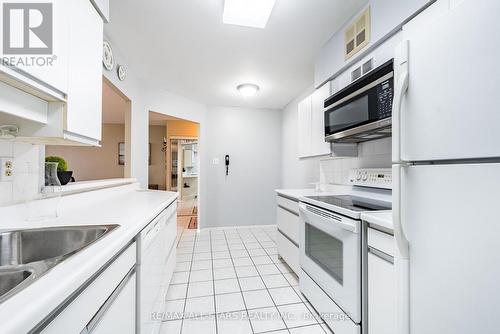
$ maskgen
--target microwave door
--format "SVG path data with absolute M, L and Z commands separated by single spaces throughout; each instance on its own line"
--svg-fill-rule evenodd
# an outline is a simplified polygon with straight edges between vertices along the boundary
M 369 110 L 369 95 L 365 95 L 361 97 L 336 107 L 330 109 L 325 113 L 327 128 L 327 135 L 334 134 L 351 128 L 356 125 L 365 123 L 370 119 Z

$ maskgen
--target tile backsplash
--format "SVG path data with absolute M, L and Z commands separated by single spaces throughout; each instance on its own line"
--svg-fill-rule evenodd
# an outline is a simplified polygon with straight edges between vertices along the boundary
M 329 158 L 320 161 L 320 183 L 324 184 L 327 189 L 329 185 L 348 185 L 349 170 L 357 168 L 391 168 L 392 150 L 392 143 L 391 138 L 386 138 L 378 140 L 362 143 L 358 145 L 358 157 L 349 157 Z
M 13 179 L 9 181 L 0 182 L 0 205 L 6 205 L 32 199 L 37 196 L 44 182 L 44 146 L 21 143 L 15 143 L 7 141 L 0 141 L 0 157 L 13 157 Z

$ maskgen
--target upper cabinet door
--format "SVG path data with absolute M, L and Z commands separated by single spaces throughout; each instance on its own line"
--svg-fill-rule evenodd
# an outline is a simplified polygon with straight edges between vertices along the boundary
M 110 0 L 90 0 L 102 18 L 105 23 L 109 23 L 110 18 L 109 1 Z
M 99 140 L 101 139 L 102 115 L 102 63 L 103 21 L 89 0 L 71 0 L 71 14 L 70 31 L 71 35 L 70 48 L 69 79 L 65 131 L 73 135 Z
M 298 152 L 299 158 L 302 158 L 310 156 L 311 148 L 311 136 L 312 112 L 312 98 L 308 97 L 298 104 Z
M 312 113 L 311 117 L 312 121 L 311 128 L 312 133 L 311 138 L 311 155 L 315 156 L 326 155 L 330 154 L 331 152 L 329 143 L 325 142 L 325 134 L 324 111 L 324 102 L 330 95 L 330 83 L 328 82 L 317 90 L 316 90 L 312 96 Z
M 15 54 L 5 53 L 5 48 L 1 51 L 4 57 L 13 58 L 10 62 L 14 70 L 20 72 L 20 77 L 31 85 L 38 83 L 50 90 L 56 90 L 57 94 L 63 96 L 67 93 L 68 75 L 69 27 L 69 18 L 67 14 L 71 1 L 65 0 L 55 0 L 51 3 L 30 4 L 12 3 L 14 7 L 10 10 L 4 7 L 5 14 L 10 20 L 10 31 L 4 34 L 10 34 L 10 46 Z M 29 32 L 29 36 L 24 36 L 23 25 L 16 25 L 17 21 L 24 23 L 23 18 L 16 17 L 25 14 L 31 20 L 35 20 L 52 32 L 45 35 Z M 22 9 L 16 10 L 16 6 L 29 6 Z M 0 65 L 3 71 L 9 71 L 4 66 Z M 30 9 L 30 5 L 35 6 Z

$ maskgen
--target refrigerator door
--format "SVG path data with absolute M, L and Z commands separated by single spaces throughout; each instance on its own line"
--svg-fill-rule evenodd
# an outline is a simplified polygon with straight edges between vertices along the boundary
M 500 234 L 499 202 L 500 196 L 500 164 L 485 164 L 416 166 L 403 168 L 401 185 L 403 230 L 408 238 L 410 247 L 410 317 L 411 333 L 440 334 L 465 334 L 474 333 L 489 334 L 498 333 L 497 321 L 500 308 L 499 288 L 500 276 L 500 253 L 498 249 Z
M 394 162 L 405 161 L 428 161 L 500 157 L 500 109 L 499 104 L 500 70 L 500 45 L 498 41 L 500 4 L 499 0 L 463 1 L 439 0 L 403 27 L 404 40 L 408 41 L 408 62 L 404 60 L 405 54 L 396 52 L 395 63 L 395 100 L 393 112 L 393 127 L 401 126 L 395 129 L 395 137 L 401 145 L 399 157 L 395 155 Z M 407 68 L 409 73 L 406 91 L 404 88 L 404 73 Z M 398 108 L 398 92 L 401 98 L 401 109 Z

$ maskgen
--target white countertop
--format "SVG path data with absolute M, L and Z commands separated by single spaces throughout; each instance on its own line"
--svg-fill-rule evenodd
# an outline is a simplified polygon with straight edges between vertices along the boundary
M 61 186 L 61 192 L 63 195 L 79 193 L 89 191 L 103 189 L 122 185 L 131 184 L 137 182 L 135 178 L 116 178 L 112 179 L 107 179 L 87 181 L 83 181 L 68 183 L 67 185 Z
M 393 226 L 392 211 L 377 211 L 379 212 L 367 213 L 362 213 L 361 215 L 361 219 L 371 224 L 377 225 L 383 228 L 389 229 L 389 230 L 393 231 Z
M 34 228 L 52 226 L 85 225 L 119 224 L 119 227 L 93 244 L 58 265 L 29 286 L 0 305 L 0 320 L 3 333 L 21 333 L 28 332 L 52 310 L 62 303 L 66 298 L 111 259 L 151 221 L 166 207 L 175 201 L 179 194 L 170 192 L 139 190 L 136 184 L 62 197 L 60 202 L 61 212 L 57 219 L 41 222 L 28 222 L 23 219 L 23 212 L 27 208 L 22 204 L 10 207 L 0 208 L 0 229 L 19 228 Z
M 335 189 L 324 191 L 317 191 L 311 188 L 309 189 L 277 189 L 275 190 L 277 194 L 294 199 L 298 201 L 301 197 L 312 196 L 324 196 L 333 195 L 346 194 L 350 194 L 351 190 L 351 186 L 339 186 Z

